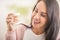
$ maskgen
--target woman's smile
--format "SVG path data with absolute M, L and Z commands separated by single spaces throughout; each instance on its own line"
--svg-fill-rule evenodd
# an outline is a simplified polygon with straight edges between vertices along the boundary
M 40 24 L 40 21 L 34 21 L 34 24 Z

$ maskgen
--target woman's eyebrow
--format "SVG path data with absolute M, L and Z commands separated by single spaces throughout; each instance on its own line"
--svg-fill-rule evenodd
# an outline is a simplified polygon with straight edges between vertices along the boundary
M 42 12 L 42 13 L 47 14 L 46 12 Z
M 41 12 L 47 14 L 47 12 L 43 10 L 41 10 Z
M 47 15 L 49 15 L 45 12 L 40 12 Z
M 42 12 L 42 13 L 47 14 L 47 12 L 43 11 Z M 37 6 L 35 9 L 38 10 Z

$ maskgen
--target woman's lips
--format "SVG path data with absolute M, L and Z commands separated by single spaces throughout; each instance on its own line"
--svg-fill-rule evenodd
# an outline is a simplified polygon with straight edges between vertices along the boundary
M 34 21 L 34 24 L 39 24 L 41 22 Z

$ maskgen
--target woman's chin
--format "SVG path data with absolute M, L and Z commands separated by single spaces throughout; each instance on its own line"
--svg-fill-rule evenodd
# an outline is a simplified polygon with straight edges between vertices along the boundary
M 39 25 L 33 25 L 33 27 L 37 28 L 41 28 L 40 27 Z

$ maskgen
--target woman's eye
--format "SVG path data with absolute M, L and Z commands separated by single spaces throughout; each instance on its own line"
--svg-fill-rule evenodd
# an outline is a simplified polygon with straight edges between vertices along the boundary
M 38 13 L 38 10 L 35 10 L 36 13 Z
M 46 17 L 48 16 L 44 13 L 41 13 L 41 16 Z

